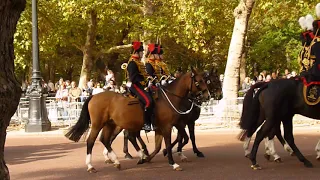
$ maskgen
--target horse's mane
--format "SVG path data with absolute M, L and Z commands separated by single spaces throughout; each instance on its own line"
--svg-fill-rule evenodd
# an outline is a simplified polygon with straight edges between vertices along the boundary
M 188 73 L 185 73 L 181 74 L 178 78 L 174 79 L 171 83 L 166 85 L 165 87 L 168 89 L 170 89 L 177 86 L 176 84 L 177 84 L 181 81 L 182 77 L 183 77 Z

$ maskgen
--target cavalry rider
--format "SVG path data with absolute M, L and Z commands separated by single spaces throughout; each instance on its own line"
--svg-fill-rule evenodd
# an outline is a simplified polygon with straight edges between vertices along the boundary
M 132 84 L 130 88 L 130 91 L 135 94 L 144 105 L 144 125 L 142 129 L 146 130 L 147 131 L 151 131 L 156 129 L 152 127 L 153 114 L 154 104 L 153 100 L 149 93 L 147 93 L 144 89 L 145 84 L 146 70 L 144 65 L 141 59 L 143 55 L 143 50 L 144 50 L 142 42 L 141 42 L 136 41 L 132 43 L 133 47 L 133 51 L 130 60 L 128 61 L 128 65 L 127 69 L 129 78 Z
M 311 62 L 310 59 L 310 45 L 314 37 L 313 31 L 313 27 L 312 25 L 313 19 L 312 15 L 308 15 L 305 17 L 301 17 L 299 20 L 300 27 L 305 31 L 300 34 L 300 38 L 303 47 L 299 54 L 299 62 L 301 66 L 301 75 L 306 75 L 308 70 L 310 69 Z
M 315 81 L 320 81 L 320 4 L 319 2 L 316 6 L 316 10 L 317 20 L 313 21 L 312 26 L 313 24 L 313 29 L 314 37 L 313 41 L 312 41 L 310 46 L 311 50 L 310 57 L 313 62 L 313 65 L 309 71 L 311 75 L 311 79 Z
M 164 59 L 163 54 L 163 52 L 162 45 L 160 45 L 156 44 L 157 50 L 158 58 L 155 60 L 157 69 L 156 72 L 159 72 L 160 79 L 163 75 L 164 76 L 170 77 L 170 73 L 167 65 L 163 60 Z
M 148 75 L 155 79 L 152 83 L 151 85 L 149 82 L 148 86 L 151 86 L 158 82 L 160 73 L 159 74 L 157 67 L 156 69 L 156 64 L 155 60 L 158 59 L 157 49 L 156 44 L 148 44 L 148 51 L 146 57 L 147 57 L 146 66 L 146 71 Z

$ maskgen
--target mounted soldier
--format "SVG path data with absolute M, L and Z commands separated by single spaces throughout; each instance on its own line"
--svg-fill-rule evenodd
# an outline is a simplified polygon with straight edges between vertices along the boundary
M 149 81 L 148 86 L 151 86 L 156 84 L 160 79 L 160 73 L 158 72 L 158 68 L 156 66 L 156 59 L 158 59 L 157 48 L 156 44 L 148 44 L 148 51 L 146 57 L 147 57 L 146 66 L 146 71 L 148 75 L 149 76 L 153 78 L 153 80 Z
M 163 84 L 167 83 L 169 82 L 167 82 L 170 77 L 171 76 L 167 65 L 163 60 L 164 60 L 163 53 L 164 52 L 162 48 L 162 45 L 156 44 L 157 50 L 158 58 L 155 60 L 157 69 L 156 72 L 158 72 L 160 77 L 167 77 L 163 82 Z
M 153 99 L 150 95 L 149 93 L 144 90 L 146 84 L 145 80 L 147 75 L 145 66 L 141 59 L 143 55 L 143 50 L 144 50 L 142 42 L 138 42 L 136 41 L 132 43 L 133 47 L 132 46 L 133 49 L 131 57 L 128 63 L 127 69 L 128 73 L 129 79 L 131 82 L 130 91 L 136 95 L 143 104 L 144 106 L 144 121 L 145 123 L 142 129 L 146 130 L 147 131 L 151 131 L 155 129 L 152 125 L 154 104 Z
M 309 71 L 311 76 L 311 80 L 316 81 L 320 81 L 320 4 L 319 2 L 316 6 L 316 10 L 317 20 L 313 21 L 312 26 L 313 24 L 313 31 L 314 37 L 310 45 L 310 51 L 311 49 L 310 55 L 310 59 L 312 62 L 311 67 Z
M 299 54 L 298 60 L 301 66 L 301 74 L 302 76 L 306 76 L 308 73 L 306 72 L 310 69 L 312 61 L 311 62 L 310 55 L 310 45 L 314 37 L 313 32 L 313 25 L 312 27 L 313 17 L 310 15 L 305 16 L 307 17 L 302 17 L 299 19 L 299 23 L 303 31 L 300 35 L 300 39 L 303 47 Z

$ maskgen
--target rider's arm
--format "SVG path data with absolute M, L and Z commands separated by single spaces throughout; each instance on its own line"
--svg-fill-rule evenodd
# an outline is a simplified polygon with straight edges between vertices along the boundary
M 146 63 L 146 70 L 148 75 L 153 77 L 153 79 L 156 75 L 155 76 L 155 71 L 153 67 L 150 63 Z
M 133 83 L 137 83 L 143 81 L 144 81 L 144 79 L 142 75 L 140 75 L 139 70 L 136 63 L 132 61 L 130 61 L 127 68 L 129 76 L 130 81 Z

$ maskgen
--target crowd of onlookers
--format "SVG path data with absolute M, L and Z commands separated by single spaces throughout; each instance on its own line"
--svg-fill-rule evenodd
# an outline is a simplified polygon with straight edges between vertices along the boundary
M 106 91 L 113 91 L 119 93 L 126 93 L 127 89 L 126 85 L 117 86 L 113 72 L 109 70 L 108 69 L 107 74 L 105 77 L 105 81 L 96 82 L 92 79 L 86 83 L 86 85 L 82 88 L 78 87 L 76 82 L 75 81 L 65 80 L 61 77 L 58 82 L 54 83 L 50 80 L 46 83 L 43 79 L 42 81 L 42 85 L 44 89 L 48 92 L 49 96 L 50 97 L 54 97 L 59 101 L 77 102 L 81 101 L 82 103 L 88 96 L 93 95 Z M 26 81 L 22 83 L 22 87 L 23 95 L 24 95 L 29 85 L 28 81 Z
M 241 84 L 240 91 L 238 92 L 243 92 L 245 93 L 251 86 L 257 82 L 261 82 L 263 81 L 267 82 L 278 79 L 289 79 L 289 78 L 297 76 L 297 73 L 294 71 L 293 71 L 290 73 L 288 69 L 285 69 L 284 73 L 282 74 L 281 75 L 279 71 L 275 72 L 271 72 L 271 74 L 267 74 L 267 71 L 263 71 L 259 74 L 256 73 L 254 77 L 252 79 L 249 77 L 245 77 L 244 81 Z

